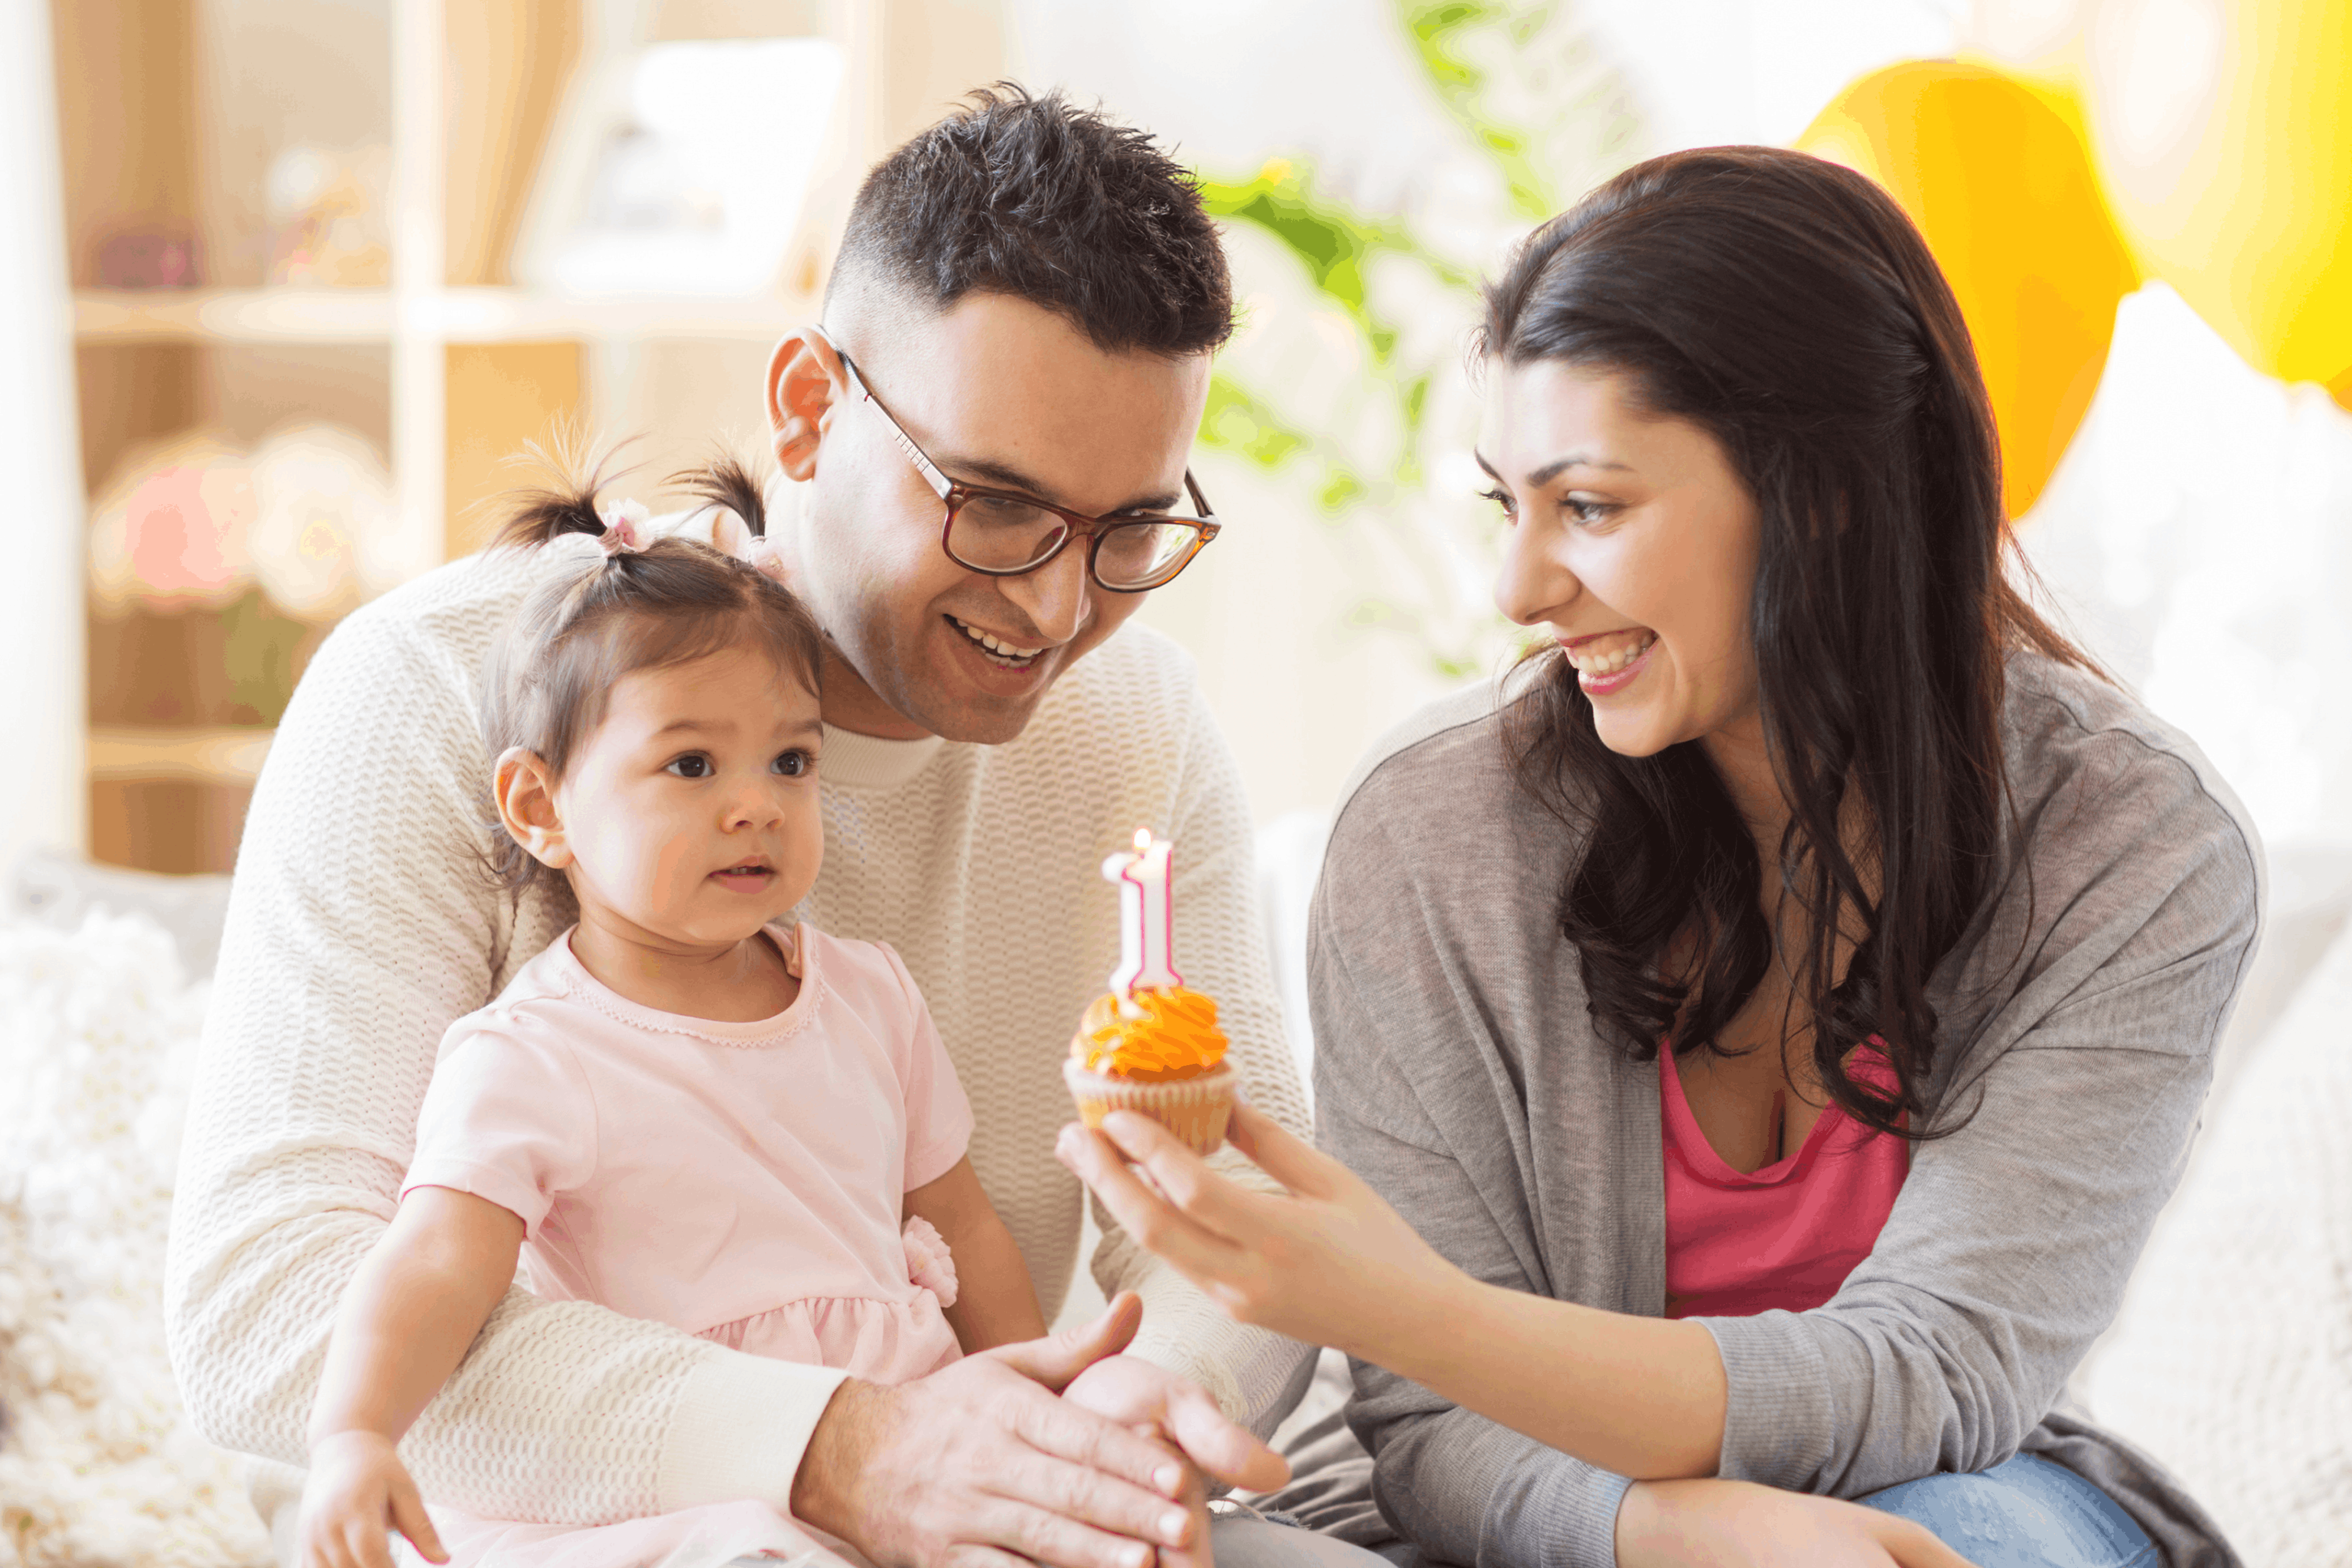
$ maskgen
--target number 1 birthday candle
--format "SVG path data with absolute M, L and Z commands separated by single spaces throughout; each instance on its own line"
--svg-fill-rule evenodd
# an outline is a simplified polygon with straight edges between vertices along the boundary
M 1122 955 L 1105 993 L 1088 1006 L 1072 1042 L 1064 1073 L 1084 1123 L 1096 1128 L 1111 1110 L 1129 1110 L 1156 1120 L 1198 1153 L 1212 1152 L 1222 1143 L 1233 1100 L 1234 1075 L 1223 1059 L 1227 1047 L 1213 998 L 1185 985 L 1173 963 L 1173 846 L 1139 828 L 1131 850 L 1114 853 L 1103 861 L 1100 874 L 1118 889 Z

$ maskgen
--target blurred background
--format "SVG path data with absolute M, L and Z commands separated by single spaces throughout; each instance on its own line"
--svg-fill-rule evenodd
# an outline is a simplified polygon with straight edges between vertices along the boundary
M 1517 646 L 1487 599 L 1496 542 L 1469 455 L 1480 408 L 1464 358 L 1478 281 L 1529 228 L 1631 162 L 1685 145 L 1799 144 L 1880 179 L 1924 228 L 1967 313 L 2002 428 L 2009 507 L 2056 610 L 2122 679 L 2200 743 L 2247 803 L 2269 847 L 2272 918 L 2222 1056 L 2210 1134 L 2147 1257 L 2123 1321 L 2074 1392 L 2180 1470 L 2254 1563 L 2352 1565 L 2352 1083 L 2343 1021 L 2352 999 L 2352 0 L 10 0 L 0 7 L 0 434 L 15 507 L 0 598 L 12 767 L 0 837 L 15 922 L 0 930 L 0 1563 L 257 1563 L 272 1482 L 244 1494 L 178 1418 L 155 1308 L 176 1125 L 195 1041 L 222 891 L 231 864 L 251 784 L 307 658 L 354 605 L 479 544 L 509 456 L 563 419 L 641 441 L 644 475 L 661 476 L 730 436 L 761 449 L 760 379 L 771 344 L 816 309 L 839 223 L 863 169 L 975 85 L 1003 76 L 1097 101 L 1171 142 L 1225 226 L 1244 316 L 1216 372 L 1197 466 L 1227 525 L 1215 548 L 1142 612 L 1193 652 L 1253 796 L 1271 930 L 1301 1055 L 1300 913 L 1329 807 L 1365 747 L 1424 699 L 1499 669 Z M 177 940 L 131 921 L 49 935 L 99 904 L 145 911 Z
M 2115 668 L 2211 752 L 2275 844 L 2352 841 L 2352 742 L 2326 671 L 2352 651 L 2352 149 L 2345 121 L 2352 35 L 2342 0 L 85 0 L 7 8 L 12 135 L 8 302 L 26 347 L 8 373 L 37 534 L 10 586 L 29 763 L 5 849 L 44 843 L 152 871 L 226 870 L 249 783 L 305 658 L 356 603 L 479 542 L 506 458 L 562 417 L 645 439 L 647 477 L 730 435 L 756 438 L 765 352 L 821 295 L 835 227 L 862 168 L 974 84 L 1005 74 L 1100 101 L 1173 142 L 1226 223 L 1245 308 L 1202 433 L 1204 475 L 1232 528 L 1146 615 L 1194 649 L 1265 823 L 1328 806 L 1357 754 L 1419 699 L 1493 669 L 1512 649 L 1486 599 L 1491 539 L 1467 456 L 1478 410 L 1462 360 L 1478 278 L 1533 224 L 1639 157 L 1707 142 L 1799 142 L 1877 174 L 1921 221 L 1962 294 L 2001 413 L 2012 509 L 2063 608 Z

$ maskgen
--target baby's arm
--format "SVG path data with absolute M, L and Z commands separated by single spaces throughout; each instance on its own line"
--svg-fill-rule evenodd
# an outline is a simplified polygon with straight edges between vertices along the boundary
M 403 1199 L 390 1229 L 362 1261 L 341 1303 L 309 1429 L 310 1466 L 299 1525 L 301 1568 L 391 1568 L 387 1528 L 396 1528 L 430 1561 L 446 1561 L 414 1482 L 397 1458 L 395 1446 L 457 1365 L 513 1279 L 525 1226 L 508 1209 L 469 1194 L 430 1185 L 415 1188 Z
M 1046 1327 L 1024 1262 L 1010 1233 L 992 1205 L 966 1156 L 943 1175 L 905 1194 L 905 1216 L 927 1219 L 947 1243 L 955 1265 L 957 1302 L 944 1313 L 966 1353 L 1044 1336 Z

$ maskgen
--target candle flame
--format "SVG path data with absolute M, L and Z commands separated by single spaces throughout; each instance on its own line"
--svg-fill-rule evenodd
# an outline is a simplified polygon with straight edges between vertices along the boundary
M 1146 851 L 1150 847 L 1152 837 L 1150 830 L 1147 827 L 1139 827 L 1135 833 L 1133 841 L 1135 849 L 1139 853 Z

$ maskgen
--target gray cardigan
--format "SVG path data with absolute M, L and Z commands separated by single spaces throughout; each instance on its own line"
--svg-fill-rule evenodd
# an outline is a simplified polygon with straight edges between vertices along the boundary
M 2055 1407 L 2069 1373 L 2114 1314 L 2152 1223 L 2179 1177 L 2210 1076 L 2214 1047 L 2255 944 L 2263 858 L 2242 807 L 2192 744 L 2116 689 L 2035 656 L 2012 659 L 2005 744 L 2029 878 L 2012 875 L 1935 976 L 1931 993 L 1947 1042 L 1928 1089 L 1929 1124 L 1974 1110 L 1962 1131 L 1916 1146 L 1911 1171 L 1875 1248 L 1829 1303 L 1812 1311 L 1702 1320 L 1717 1342 L 1730 1385 L 1719 1475 L 1850 1499 L 1937 1471 L 1976 1471 L 2032 1450 L 2085 1475 L 2147 1528 L 2174 1568 L 2237 1563 L 2208 1517 L 2146 1457 Z M 1342 799 L 1312 910 L 1309 944 L 1319 1136 L 1451 1259 L 1484 1281 L 1624 1313 L 1664 1311 L 1664 1201 L 1657 1071 L 1595 1037 L 1578 967 L 1554 913 L 1580 843 L 1515 784 L 1491 692 L 1482 689 L 1435 703 L 1374 750 Z M 1380 1367 L 1357 1362 L 1347 1420 L 1373 1457 L 1372 1497 L 1390 1523 L 1436 1562 L 1543 1567 L 1614 1564 L 1613 1521 L 1626 1482 L 1444 1401 Z

